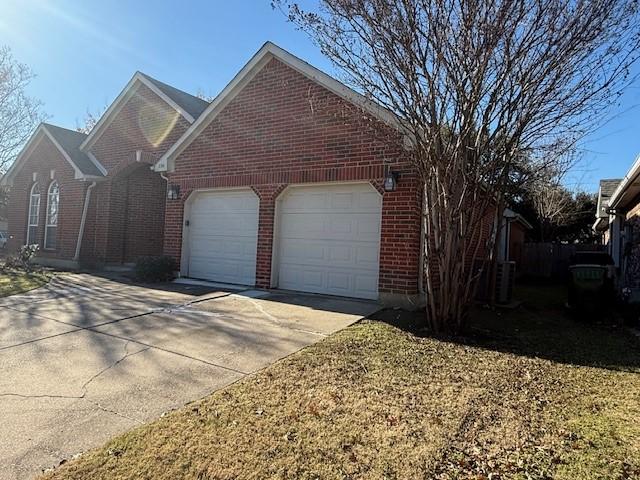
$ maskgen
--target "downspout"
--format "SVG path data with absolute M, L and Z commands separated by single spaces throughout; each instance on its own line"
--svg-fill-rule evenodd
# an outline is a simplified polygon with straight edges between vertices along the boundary
M 79 259 L 81 247 L 83 239 L 86 220 L 91 194 L 92 189 L 97 185 L 95 181 L 89 185 L 86 192 L 81 221 L 77 242 L 75 253 L 73 260 L 77 262 Z

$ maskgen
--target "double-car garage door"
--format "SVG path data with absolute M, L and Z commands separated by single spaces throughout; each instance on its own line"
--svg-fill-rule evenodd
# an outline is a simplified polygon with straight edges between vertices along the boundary
M 352 297 L 374 299 L 378 298 L 378 280 L 382 197 L 369 183 L 288 187 L 279 197 L 276 212 L 273 254 L 273 283 L 277 288 Z M 254 192 L 247 189 L 211 191 L 196 193 L 188 215 L 189 227 L 187 240 L 188 276 L 215 281 L 248 285 L 255 285 L 259 201 Z

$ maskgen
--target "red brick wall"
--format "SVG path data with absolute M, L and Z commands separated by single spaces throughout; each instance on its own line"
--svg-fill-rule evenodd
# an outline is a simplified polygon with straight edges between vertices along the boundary
M 151 171 L 148 165 L 142 165 L 127 177 L 128 186 L 125 228 L 125 239 L 123 259 L 124 263 L 136 261 L 139 257 L 161 255 L 163 251 L 164 219 L 166 191 L 166 183 L 158 174 Z
M 88 222 L 90 230 L 83 244 L 82 257 L 94 264 L 132 262 L 142 255 L 158 255 L 162 253 L 166 191 L 166 182 L 157 174 L 148 169 L 189 127 L 188 122 L 147 87 L 141 84 L 118 112 L 116 116 L 92 146 L 90 150 L 108 171 L 108 179 L 96 187 L 91 204 L 92 219 Z M 142 162 L 137 162 L 136 151 L 142 151 Z
M 33 173 L 36 173 L 41 192 L 40 213 L 38 232 L 38 241 L 41 246 L 40 257 L 52 257 L 70 260 L 74 257 L 78 232 L 82 214 L 82 206 L 86 184 L 74 179 L 74 170 L 47 137 L 43 137 L 23 163 L 22 167 L 17 173 L 10 191 L 8 215 L 8 227 L 10 238 L 8 245 L 8 251 L 13 252 L 20 248 L 26 242 L 27 220 L 30 190 L 33 184 Z M 60 194 L 59 213 L 56 250 L 51 251 L 44 250 L 44 228 L 46 219 L 47 201 L 47 192 L 51 183 L 50 172 L 55 169 L 54 179 L 59 182 Z
M 385 174 L 385 165 L 401 173 L 398 190 L 384 193 L 383 204 L 379 291 L 385 293 L 415 294 L 417 289 L 420 222 L 420 192 L 416 175 L 403 157 L 397 142 L 389 141 L 396 133 L 363 115 L 350 104 L 273 58 L 256 76 L 226 107 L 192 144 L 177 158 L 174 171 L 169 174 L 169 182 L 181 185 L 182 199 L 167 203 L 165 231 L 165 252 L 180 261 L 184 201 L 193 189 L 219 187 L 252 186 L 261 199 L 259 220 L 257 285 L 268 288 L 271 275 L 271 258 L 275 199 L 286 185 L 338 181 L 369 181 L 379 186 Z
M 92 146 L 90 150 L 105 168 L 109 172 L 121 169 L 135 160 L 135 151 L 141 150 L 158 158 L 176 142 L 189 126 L 188 122 L 176 111 L 168 105 L 153 92 L 144 85 L 140 85 L 118 112 L 116 116 Z
M 525 241 L 525 229 L 521 223 L 517 222 L 512 222 L 510 226 L 509 251 L 509 260 L 517 262 L 516 268 L 520 267 L 522 260 L 522 254 Z
M 126 263 L 135 262 L 141 256 L 161 255 L 163 251 L 164 218 L 166 195 L 166 183 L 159 174 L 150 170 L 150 163 L 134 163 L 114 177 L 110 177 L 96 186 L 93 191 L 85 231 L 81 256 L 85 263 L 95 265 L 106 263 Z

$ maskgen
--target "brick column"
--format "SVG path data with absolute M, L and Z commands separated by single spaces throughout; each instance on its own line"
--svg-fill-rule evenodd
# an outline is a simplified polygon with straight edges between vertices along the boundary
M 258 196 L 260 200 L 257 251 L 256 282 L 256 286 L 262 288 L 269 288 L 271 285 L 271 277 L 272 257 L 274 230 L 275 208 L 276 200 L 280 193 L 286 188 L 286 184 L 272 184 L 251 187 Z

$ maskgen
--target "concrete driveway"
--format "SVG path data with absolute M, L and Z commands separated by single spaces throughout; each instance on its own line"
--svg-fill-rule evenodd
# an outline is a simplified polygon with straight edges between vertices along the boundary
M 168 291 L 124 284 L 89 275 L 75 274 L 57 278 L 48 286 L 29 293 L 0 299 L 0 479 L 29 478 L 87 449 L 98 446 L 113 436 L 158 417 L 165 412 L 207 395 L 343 328 L 378 309 L 374 303 L 298 294 L 281 293 L 212 291 L 198 297 L 194 292 Z

